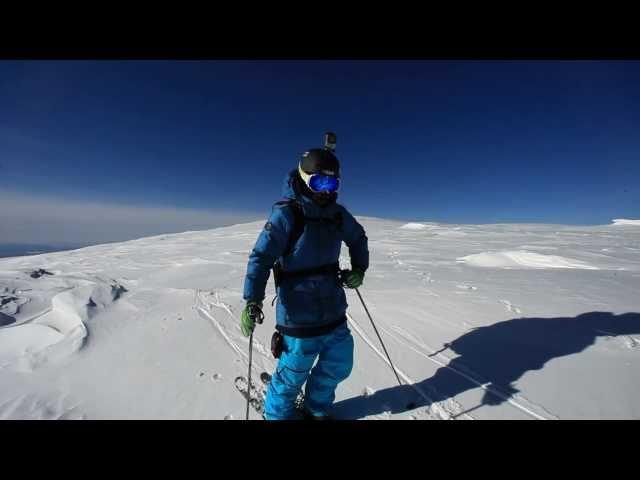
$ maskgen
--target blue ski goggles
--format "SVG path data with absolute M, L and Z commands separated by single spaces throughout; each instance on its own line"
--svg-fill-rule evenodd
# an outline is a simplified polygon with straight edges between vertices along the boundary
M 320 193 L 322 192 L 333 193 L 338 191 L 340 186 L 340 179 L 335 176 L 320 174 L 322 173 L 309 174 L 303 171 L 300 165 L 298 169 L 301 177 L 305 183 L 313 192 Z

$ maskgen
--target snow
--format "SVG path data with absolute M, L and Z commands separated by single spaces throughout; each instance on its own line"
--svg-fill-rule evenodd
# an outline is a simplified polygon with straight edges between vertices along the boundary
M 415 223 L 411 222 L 406 224 L 401 227 L 402 229 L 413 230 L 423 230 L 429 227 L 426 225 L 419 223 Z
M 612 219 L 613 225 L 635 226 L 640 226 L 640 219 L 636 220 L 630 219 Z
M 538 268 L 542 269 L 559 268 L 567 268 L 597 270 L 598 268 L 586 264 L 580 261 L 552 255 L 545 255 L 537 253 L 525 251 L 505 251 L 496 253 L 486 252 L 466 256 L 458 259 L 461 262 L 473 266 L 481 267 L 504 268 Z
M 337 389 L 335 412 L 341 418 L 372 419 L 469 419 L 640 418 L 640 247 L 640 230 L 613 225 L 583 226 L 506 224 L 484 225 L 411 224 L 368 217 L 358 217 L 368 231 L 372 265 L 360 290 L 404 385 L 399 386 L 356 293 L 348 290 L 349 326 L 355 338 L 354 373 Z M 9 419 L 244 419 L 245 402 L 233 386 L 234 377 L 247 374 L 248 341 L 241 333 L 237 321 L 243 307 L 242 288 L 248 255 L 264 221 L 208 230 L 162 235 L 56 253 L 0 259 L 0 418 Z M 254 378 L 276 366 L 269 349 L 274 320 L 273 283 L 270 279 L 265 302 L 265 320 L 254 335 Z M 348 267 L 348 250 L 343 246 L 341 265 Z M 31 277 L 31 273 L 42 269 L 53 274 Z

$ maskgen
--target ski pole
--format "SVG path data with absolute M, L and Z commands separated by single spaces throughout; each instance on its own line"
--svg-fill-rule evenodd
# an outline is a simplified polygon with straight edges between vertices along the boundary
M 470 408 L 451 417 L 453 419 L 455 419 L 463 415 L 468 414 L 473 411 L 476 410 L 484 405 L 485 404 L 481 403 L 480 404 L 474 407 Z
M 249 408 L 250 404 L 251 384 L 252 355 L 253 335 L 254 331 L 253 328 L 250 335 L 249 344 L 249 362 L 247 380 L 248 380 L 247 393 L 246 420 L 249 420 Z M 264 315 L 261 309 L 261 304 L 258 306 L 253 304 L 248 306 L 249 311 L 248 312 L 250 318 L 254 320 L 254 330 L 255 328 L 255 323 L 262 324 L 264 319 Z
M 382 339 L 377 329 L 362 297 L 357 287 L 355 290 L 358 295 L 369 318 L 371 322 L 375 332 L 383 348 L 388 360 L 391 367 L 398 381 L 399 385 L 402 385 L 402 383 L 389 355 Z
M 249 363 L 247 379 L 248 379 L 247 394 L 246 416 L 246 420 L 249 420 L 249 411 L 251 390 L 251 376 L 252 358 L 253 330 L 250 335 L 249 346 Z

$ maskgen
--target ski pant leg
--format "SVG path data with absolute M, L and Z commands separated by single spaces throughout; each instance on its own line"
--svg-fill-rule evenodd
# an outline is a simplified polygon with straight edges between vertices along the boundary
M 270 420 L 281 420 L 294 419 L 296 415 L 295 400 L 307 378 L 315 360 L 322 347 L 322 341 L 317 338 L 296 338 L 284 335 L 284 348 L 268 388 L 265 403 L 265 419 Z
M 353 367 L 353 358 L 354 342 L 350 331 L 345 323 L 324 338 L 322 350 L 320 352 L 318 362 L 312 371 L 307 382 L 305 396 L 305 407 L 312 413 L 316 415 L 326 414 L 335 400 L 335 391 L 338 384 L 349 376 Z

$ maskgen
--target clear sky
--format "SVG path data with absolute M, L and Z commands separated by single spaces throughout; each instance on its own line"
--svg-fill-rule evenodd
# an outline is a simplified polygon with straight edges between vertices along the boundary
M 344 185 L 339 200 L 356 214 L 405 220 L 457 223 L 537 222 L 553 223 L 606 224 L 613 218 L 640 218 L 640 61 L 124 61 L 0 61 L 0 242 L 26 242 L 34 235 L 33 243 L 115 240 L 163 232 L 208 228 L 224 223 L 264 218 L 280 195 L 281 180 L 305 149 L 321 146 L 324 131 L 336 131 Z

